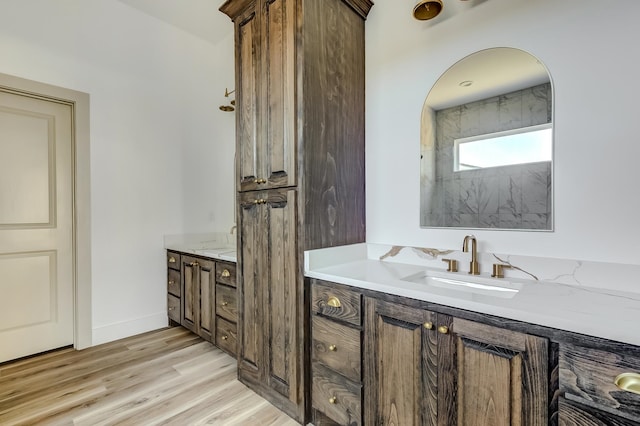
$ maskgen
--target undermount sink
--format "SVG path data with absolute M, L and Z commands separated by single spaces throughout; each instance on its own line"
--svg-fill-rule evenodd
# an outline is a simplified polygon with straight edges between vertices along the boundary
M 402 279 L 403 281 L 426 285 L 432 287 L 469 293 L 509 299 L 514 297 L 518 293 L 522 287 L 522 283 L 515 283 L 501 279 L 493 279 L 474 276 L 468 276 L 439 273 L 434 271 L 422 271 L 418 273 L 413 274 Z

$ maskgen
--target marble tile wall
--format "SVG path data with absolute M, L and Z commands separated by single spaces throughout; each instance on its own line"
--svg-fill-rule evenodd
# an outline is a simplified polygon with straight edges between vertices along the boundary
M 552 119 L 552 106 L 551 87 L 549 83 L 436 112 L 436 135 L 434 164 L 436 172 L 431 179 L 421 178 L 431 184 L 428 200 L 422 205 L 421 222 L 422 226 L 519 229 L 551 229 L 552 216 L 551 189 L 552 163 L 545 162 L 453 172 L 453 148 L 455 139 L 547 123 Z

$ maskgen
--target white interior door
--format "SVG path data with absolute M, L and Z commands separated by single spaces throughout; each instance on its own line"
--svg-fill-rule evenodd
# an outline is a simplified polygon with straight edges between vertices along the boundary
M 0 90 L 0 326 L 0 362 L 72 344 L 74 336 L 73 225 L 72 110 L 69 105 L 8 92 Z

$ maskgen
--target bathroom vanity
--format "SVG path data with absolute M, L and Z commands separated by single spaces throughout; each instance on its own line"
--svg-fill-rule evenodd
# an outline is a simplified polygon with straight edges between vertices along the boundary
M 467 254 L 414 249 L 423 255 L 431 251 L 430 260 L 425 262 L 416 255 L 413 260 L 396 248 L 362 244 L 346 247 L 306 252 L 305 270 L 307 290 L 311 296 L 310 321 L 311 332 L 312 420 L 315 425 L 343 424 L 544 425 L 640 425 L 640 335 L 636 332 L 640 317 L 640 296 L 615 290 L 517 278 L 519 270 L 503 279 L 492 278 L 486 273 L 477 277 L 467 274 Z M 461 272 L 444 272 L 443 257 L 459 257 Z
M 170 325 L 180 325 L 190 330 L 204 339 L 211 342 L 232 356 L 237 356 L 237 305 L 235 247 L 227 246 L 206 248 L 206 244 L 181 243 L 183 244 L 169 244 L 167 252 L 167 296 L 168 316 Z

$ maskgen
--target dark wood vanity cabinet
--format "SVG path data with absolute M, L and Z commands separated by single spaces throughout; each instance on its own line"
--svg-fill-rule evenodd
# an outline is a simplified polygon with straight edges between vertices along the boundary
M 373 3 L 369 0 L 228 0 L 219 8 L 234 22 L 236 67 L 236 160 L 238 200 L 237 220 L 240 244 L 238 267 L 239 309 L 238 313 L 239 379 L 299 422 L 306 420 L 308 385 L 305 370 L 306 321 L 303 276 L 303 251 L 365 241 L 364 60 L 364 21 Z
M 461 426 L 540 425 L 554 424 L 549 413 L 551 377 L 549 366 L 553 359 L 548 338 L 503 328 L 493 324 L 462 318 L 447 312 L 439 312 L 436 305 L 310 279 L 311 307 L 311 342 L 312 408 L 316 425 L 457 425 Z M 331 346 L 345 349 L 340 353 L 331 351 Z M 360 353 L 361 359 L 353 360 Z
M 366 298 L 365 340 L 365 415 L 368 424 L 390 424 L 415 425 L 436 424 L 465 426 L 470 425 L 546 425 L 548 420 L 547 407 L 548 360 L 547 339 L 507 330 L 397 303 L 371 298 Z
M 232 262 L 220 261 L 173 251 L 167 251 L 167 313 L 170 325 L 180 325 L 190 330 L 234 356 L 238 348 L 236 342 L 237 324 L 236 265 Z

